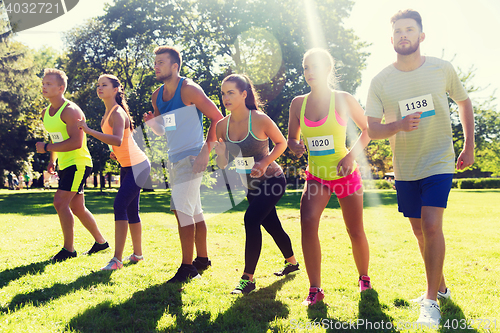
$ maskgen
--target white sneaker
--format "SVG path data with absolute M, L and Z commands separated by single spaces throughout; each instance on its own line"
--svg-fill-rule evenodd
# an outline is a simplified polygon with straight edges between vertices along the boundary
M 437 299 L 439 300 L 446 299 L 451 299 L 451 290 L 448 288 L 446 288 L 446 292 L 445 293 L 438 291 L 437 295 Z M 415 299 L 410 300 L 413 302 L 415 302 L 421 304 L 425 298 L 426 294 L 425 291 L 421 296 Z
M 439 323 L 441 318 L 439 305 L 436 301 L 428 299 L 424 299 L 421 304 L 420 315 L 417 321 L 417 323 L 432 329 L 439 329 Z

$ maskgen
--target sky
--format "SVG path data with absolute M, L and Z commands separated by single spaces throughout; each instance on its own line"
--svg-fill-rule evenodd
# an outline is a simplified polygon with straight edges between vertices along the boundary
M 454 66 L 466 71 L 474 66 L 476 70 L 473 85 L 483 87 L 490 86 L 484 91 L 471 96 L 472 101 L 486 99 L 495 89 L 499 88 L 500 68 L 499 60 L 500 46 L 498 35 L 500 31 L 500 1 L 496 0 L 356 0 L 349 19 L 344 22 L 345 26 L 352 29 L 360 39 L 372 44 L 365 50 L 371 53 L 367 60 L 367 67 L 362 73 L 362 83 L 355 93 L 355 97 L 364 105 L 371 79 L 385 67 L 397 58 L 390 41 L 391 33 L 390 17 L 400 9 L 411 8 L 419 11 L 423 19 L 423 28 L 426 35 L 425 41 L 421 44 L 422 55 L 441 57 L 452 62 Z M 62 52 L 64 46 L 61 34 L 78 25 L 83 24 L 86 19 L 104 14 L 104 5 L 112 0 L 80 0 L 76 7 L 64 15 L 52 21 L 19 33 L 16 39 L 35 49 L 48 45 Z M 495 95 L 500 103 L 500 88 Z

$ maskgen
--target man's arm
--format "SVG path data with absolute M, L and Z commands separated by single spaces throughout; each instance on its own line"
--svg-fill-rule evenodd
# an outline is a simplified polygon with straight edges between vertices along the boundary
M 164 135 L 165 131 L 165 128 L 163 124 L 163 119 L 160 114 L 159 110 L 156 104 L 156 100 L 159 92 L 158 88 L 153 94 L 152 96 L 152 100 L 153 112 L 149 111 L 148 113 L 144 113 L 143 118 L 144 122 L 151 128 L 156 135 L 160 136 Z
M 195 84 L 191 82 L 187 82 L 185 88 L 182 92 L 182 97 L 184 104 L 189 105 L 194 104 L 198 110 L 200 110 L 210 121 L 210 126 L 202 149 L 193 164 L 193 172 L 197 173 L 205 171 L 209 158 L 209 154 L 214 144 L 217 140 L 216 133 L 216 125 L 223 117 L 221 113 L 214 103 L 214 102 L 209 99 L 199 85 Z
M 475 144 L 474 131 L 474 116 L 472 104 L 470 98 L 463 101 L 457 102 L 460 121 L 462 125 L 464 134 L 464 147 L 457 160 L 457 164 L 456 168 L 459 170 L 462 170 L 470 166 L 474 163 L 474 148 Z
M 391 123 L 385 124 L 381 124 L 382 118 L 367 117 L 368 125 L 368 134 L 370 138 L 376 140 L 381 139 L 385 139 L 390 137 L 401 131 L 410 132 L 418 129 L 418 124 L 419 126 L 421 112 L 417 112 L 407 116 L 403 119 Z

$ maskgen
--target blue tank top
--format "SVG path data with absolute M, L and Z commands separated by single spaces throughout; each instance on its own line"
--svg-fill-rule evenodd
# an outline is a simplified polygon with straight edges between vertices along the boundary
M 158 109 L 164 120 L 165 126 L 165 134 L 167 139 L 168 157 L 171 163 L 177 162 L 188 156 L 197 156 L 203 147 L 204 142 L 203 119 L 203 114 L 198 110 L 194 104 L 187 106 L 183 103 L 181 96 L 181 90 L 182 84 L 185 78 L 181 78 L 176 89 L 174 96 L 170 101 L 163 101 L 164 84 L 160 87 L 156 102 Z

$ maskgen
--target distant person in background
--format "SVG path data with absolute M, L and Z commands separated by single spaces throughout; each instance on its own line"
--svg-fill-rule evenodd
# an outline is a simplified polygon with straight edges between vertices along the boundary
M 443 217 L 455 170 L 455 157 L 447 93 L 457 103 L 460 119 L 464 132 L 464 147 L 457 160 L 456 169 L 462 170 L 474 164 L 474 118 L 472 104 L 460 80 L 451 64 L 443 59 L 420 55 L 420 43 L 425 40 L 420 14 L 412 9 L 397 12 L 391 19 L 392 31 L 391 41 L 397 54 L 396 61 L 384 69 L 372 80 L 367 99 L 366 112 L 368 119 L 368 132 L 371 138 L 378 139 L 389 138 L 393 154 L 393 162 L 399 211 L 409 219 L 425 265 L 427 284 L 427 293 L 414 300 L 421 304 L 421 311 L 417 322 L 437 329 L 441 316 L 437 299 L 450 298 L 451 293 L 446 285 L 443 273 L 445 253 L 445 241 L 443 233 Z M 385 116 L 385 123 L 381 122 Z
M 321 216 L 334 192 L 340 204 L 345 225 L 351 241 L 353 256 L 359 276 L 358 283 L 360 292 L 372 288 L 368 274 L 369 262 L 369 247 L 363 224 L 363 192 L 360 173 L 357 166 L 356 160 L 370 141 L 366 129 L 366 118 L 360 105 L 349 93 L 333 89 L 334 61 L 329 52 L 323 49 L 311 49 L 303 56 L 303 65 L 305 80 L 312 90 L 309 94 L 295 97 L 290 106 L 288 137 L 288 148 L 300 158 L 308 150 L 308 164 L 306 172 L 306 182 L 300 203 L 301 232 L 304 260 L 310 283 L 309 294 L 302 304 L 311 305 L 324 299 L 324 292 L 321 286 L 321 248 L 318 231 Z M 347 124 L 350 117 L 362 131 L 357 140 L 349 151 L 346 146 Z M 300 139 L 301 133 L 305 140 Z
M 146 155 L 138 146 L 133 137 L 133 121 L 131 117 L 122 85 L 116 76 L 106 74 L 99 77 L 97 88 L 98 97 L 104 102 L 106 108 L 101 123 L 102 133 L 89 128 L 84 120 L 80 120 L 78 125 L 84 132 L 109 145 L 111 149 L 111 158 L 118 161 L 121 165 L 120 178 L 120 187 L 114 201 L 115 229 L 115 251 L 114 256 L 102 270 L 115 270 L 123 267 L 122 260 L 128 229 L 130 229 L 133 247 L 133 254 L 126 258 L 131 262 L 136 263 L 143 260 L 142 247 L 142 226 L 139 211 L 140 192 L 150 173 L 150 164 Z M 112 177 L 108 177 L 110 185 Z
M 262 244 L 261 225 L 271 235 L 285 258 L 285 267 L 274 275 L 281 276 L 300 270 L 294 255 L 290 238 L 283 229 L 276 211 L 276 204 L 284 194 L 286 189 L 286 182 L 282 169 L 275 161 L 286 149 L 286 141 L 276 124 L 265 114 L 259 110 L 258 96 L 250 79 L 244 75 L 232 74 L 224 79 L 221 87 L 223 104 L 232 113 L 219 121 L 217 125 L 217 135 L 218 141 L 215 148 L 217 153 L 217 165 L 223 169 L 227 166 L 230 154 L 234 157 L 236 168 L 241 177 L 243 183 L 248 189 L 247 197 L 249 205 L 245 213 L 244 222 L 246 235 L 245 248 L 245 267 L 239 283 L 231 294 L 249 293 L 256 288 L 254 273 L 260 256 Z M 269 152 L 269 138 L 275 144 L 274 148 Z
M 43 90 L 43 96 L 49 100 L 50 104 L 42 113 L 42 117 L 45 129 L 49 132 L 51 143 L 37 142 L 36 149 L 38 153 L 45 153 L 50 152 L 50 159 L 47 170 L 50 174 L 55 174 L 55 165 L 57 159 L 59 167 L 59 187 L 54 196 L 54 206 L 58 214 L 64 238 L 64 245 L 60 252 L 51 258 L 54 262 L 61 261 L 78 256 L 74 246 L 74 214 L 94 238 L 95 242 L 91 249 L 83 254 L 92 254 L 108 248 L 109 245 L 102 235 L 92 214 L 85 206 L 84 193 L 83 189 L 85 181 L 92 171 L 92 160 L 89 152 L 85 133 L 78 128 L 78 121 L 85 118 L 84 113 L 76 104 L 67 100 L 63 97 L 67 84 L 67 77 L 64 72 L 56 69 L 45 69 L 42 82 Z

